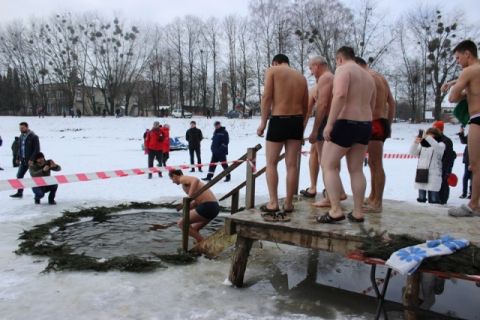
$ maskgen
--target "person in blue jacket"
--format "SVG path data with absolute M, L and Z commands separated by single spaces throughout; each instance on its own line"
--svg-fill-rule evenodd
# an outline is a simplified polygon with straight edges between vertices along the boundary
M 221 164 L 224 169 L 228 169 L 227 161 L 226 157 L 228 153 L 229 135 L 225 128 L 221 124 L 218 120 L 214 124 L 215 130 L 213 134 L 211 148 L 212 153 L 212 157 L 210 163 L 221 162 L 226 162 Z M 213 178 L 215 170 L 217 165 L 209 165 L 209 171 L 206 177 L 201 179 L 205 181 L 209 181 Z M 226 177 L 225 182 L 230 181 L 230 173 Z

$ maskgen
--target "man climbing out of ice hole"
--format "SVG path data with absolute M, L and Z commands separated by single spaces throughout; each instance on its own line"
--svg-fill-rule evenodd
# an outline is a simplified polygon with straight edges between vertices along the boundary
M 189 220 L 190 220 L 189 233 L 197 242 L 201 242 L 204 238 L 200 235 L 199 231 L 219 214 L 220 208 L 217 199 L 210 189 L 203 192 L 191 202 Z M 168 175 L 174 184 L 181 185 L 185 193 L 190 197 L 203 187 L 205 185 L 198 178 L 191 176 L 185 176 L 181 170 L 171 170 Z M 163 225 L 153 225 L 151 230 L 162 229 Z M 183 217 L 177 223 L 180 229 L 183 229 Z

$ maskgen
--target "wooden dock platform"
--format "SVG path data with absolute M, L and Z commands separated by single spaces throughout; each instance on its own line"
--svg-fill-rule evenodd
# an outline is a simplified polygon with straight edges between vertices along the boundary
M 328 210 L 311 206 L 314 199 L 299 198 L 294 202 L 295 209 L 289 222 L 267 222 L 262 219 L 260 210 L 255 208 L 236 213 L 226 219 L 225 226 L 227 234 L 237 234 L 236 248 L 232 261 L 229 279 L 236 286 L 242 287 L 249 252 L 253 241 L 259 240 L 269 241 L 315 249 L 341 253 L 346 255 L 354 250 L 358 249 L 365 239 L 365 234 L 361 232 L 361 225 L 367 230 L 372 229 L 380 233 L 384 231 L 394 235 L 407 234 L 413 237 L 424 240 L 433 239 L 445 234 L 449 234 L 454 237 L 465 238 L 475 245 L 480 247 L 480 217 L 462 218 L 454 218 L 447 215 L 448 208 L 443 206 L 426 204 L 422 205 L 404 201 L 385 200 L 382 214 L 375 213 L 367 214 L 364 224 L 351 223 L 347 220 L 334 224 L 321 224 L 316 222 L 315 218 Z M 344 212 L 349 212 L 353 206 L 350 198 L 343 202 Z

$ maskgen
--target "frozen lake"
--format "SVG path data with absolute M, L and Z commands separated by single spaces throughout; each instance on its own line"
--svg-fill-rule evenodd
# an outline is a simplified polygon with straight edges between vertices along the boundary
M 26 189 L 23 199 L 10 199 L 8 191 L 1 192 L 0 227 L 0 301 L 1 319 L 168 319 L 370 319 L 375 311 L 375 301 L 370 298 L 336 289 L 342 288 L 361 293 L 369 287 L 368 267 L 329 253 L 313 253 L 303 249 L 266 243 L 253 249 L 246 274 L 246 288 L 236 289 L 224 284 L 230 266 L 229 251 L 216 260 L 201 259 L 192 265 L 172 267 L 145 274 L 121 273 L 71 272 L 41 273 L 47 263 L 47 258 L 15 255 L 19 233 L 37 224 L 47 222 L 60 215 L 62 211 L 101 205 L 110 206 L 132 201 L 164 202 L 183 198 L 183 191 L 166 178 L 139 176 L 71 184 L 60 186 L 57 195 L 57 206 L 34 205 L 32 192 Z M 0 164 L 5 170 L 0 172 L 0 179 L 14 178 L 16 171 L 11 165 L 10 144 L 18 133 L 18 122 L 27 121 L 40 138 L 42 152 L 62 166 L 62 174 L 68 174 L 145 167 L 148 160 L 141 149 L 142 134 L 156 118 L 74 118 L 48 117 L 43 119 L 28 117 L 0 117 L 1 124 L 0 131 L 4 144 L 0 149 Z M 233 160 L 244 154 L 246 149 L 264 141 L 255 134 L 260 119 L 194 118 L 206 138 L 202 144 L 202 161 L 210 161 L 209 139 L 212 135 L 214 121 L 220 120 L 229 132 L 231 141 L 228 159 Z M 443 313 L 453 312 L 461 318 L 480 319 L 480 308 L 476 300 L 480 291 L 473 283 L 447 280 L 443 294 L 434 296 L 435 300 L 432 309 Z M 413 187 L 416 159 L 385 159 L 385 168 L 387 175 L 385 198 L 412 201 L 417 198 L 417 192 Z M 419 128 L 428 128 L 427 124 L 394 124 L 391 138 L 385 144 L 385 153 L 407 153 Z M 232 181 L 228 183 L 220 182 L 212 189 L 217 196 L 223 195 L 246 178 L 244 166 L 232 173 Z M 184 136 L 189 126 L 190 119 L 160 119 L 161 123 L 169 122 L 172 136 Z M 392 280 L 388 298 L 396 301 L 400 298 L 403 279 L 397 275 Z M 460 126 L 446 125 L 445 132 L 453 141 L 456 152 L 463 152 L 464 147 L 455 134 Z M 188 151 L 170 152 L 169 165 L 189 163 Z M 257 203 L 265 200 L 268 195 L 263 175 L 256 183 Z M 308 157 L 302 157 L 300 188 L 308 186 Z M 461 180 L 459 185 L 451 190 L 449 205 L 460 205 L 466 201 L 458 198 L 461 193 Z M 462 158 L 457 158 L 453 171 L 461 178 L 463 171 Z M 257 167 L 265 165 L 264 148 L 258 152 Z M 344 169 L 342 176 L 347 193 L 350 193 L 349 181 Z M 283 197 L 285 188 L 284 181 L 280 180 L 279 193 Z M 167 231 L 179 236 L 179 230 L 173 227 Z M 284 166 L 279 164 L 280 177 L 284 177 Z M 94 250 L 98 256 L 108 255 L 98 250 Z M 195 176 L 202 177 L 206 174 L 195 172 Z M 155 221 L 155 217 L 149 216 L 147 221 Z M 309 150 L 308 144 L 302 149 Z M 369 180 L 369 172 L 364 170 Z

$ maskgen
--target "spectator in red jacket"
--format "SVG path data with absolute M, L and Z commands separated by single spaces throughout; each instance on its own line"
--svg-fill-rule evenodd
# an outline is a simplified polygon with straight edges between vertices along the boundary
M 145 151 L 148 155 L 148 167 L 150 168 L 154 166 L 154 160 L 157 159 L 159 166 L 163 166 L 163 150 L 164 138 L 159 121 L 155 121 L 151 130 L 146 134 L 145 143 Z M 148 179 L 152 179 L 152 173 L 148 173 Z M 158 172 L 159 177 L 162 177 L 162 172 Z
M 163 166 L 166 166 L 166 163 L 169 157 L 170 145 L 170 128 L 168 124 L 164 124 L 162 128 L 160 129 L 162 133 L 164 138 L 162 142 L 163 164 Z

